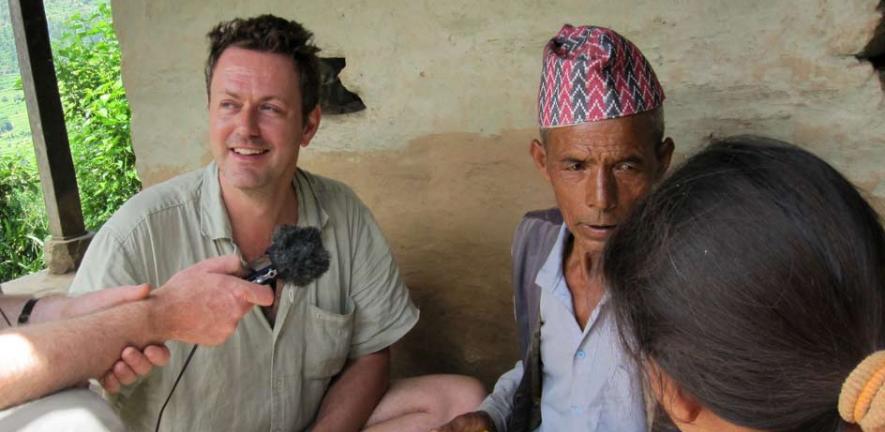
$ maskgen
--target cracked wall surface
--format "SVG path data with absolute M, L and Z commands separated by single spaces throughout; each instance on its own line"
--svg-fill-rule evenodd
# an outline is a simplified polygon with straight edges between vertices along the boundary
M 206 99 L 202 70 L 206 54 L 205 32 L 220 20 L 269 12 L 298 20 L 314 32 L 323 55 L 346 57 L 348 65 L 340 76 L 346 86 L 360 95 L 368 109 L 351 115 L 325 117 L 315 140 L 302 156 L 305 169 L 348 182 L 373 210 L 388 237 L 417 303 L 423 310 L 421 323 L 396 350 L 397 373 L 454 372 L 476 374 L 489 384 L 516 360 L 509 271 L 509 243 L 512 232 L 524 211 L 552 205 L 552 195 L 528 160 L 528 143 L 535 135 L 535 109 L 542 44 L 565 23 L 610 26 L 634 41 L 648 56 L 665 88 L 668 134 L 677 142 L 677 160 L 697 148 L 709 137 L 741 133 L 765 134 L 800 144 L 828 160 L 865 191 L 881 212 L 885 210 L 885 112 L 882 89 L 873 67 L 855 57 L 868 43 L 881 19 L 876 0 L 783 0 L 573 1 L 542 2 L 526 0 L 465 1 L 329 0 L 322 2 L 250 0 L 220 0 L 212 4 L 171 0 L 114 0 L 112 6 L 123 57 L 123 78 L 132 108 L 132 131 L 139 173 L 149 185 L 208 162 Z

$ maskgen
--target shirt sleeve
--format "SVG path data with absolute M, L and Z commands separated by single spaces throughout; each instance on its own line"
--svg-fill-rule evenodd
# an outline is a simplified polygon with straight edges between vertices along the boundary
M 136 272 L 132 259 L 132 253 L 116 235 L 109 225 L 105 225 L 94 237 L 89 246 L 69 289 L 69 295 L 79 295 L 107 288 L 148 282 L 144 277 Z
M 522 361 L 518 361 L 514 368 L 502 375 L 495 384 L 493 392 L 482 402 L 478 409 L 489 414 L 495 424 L 495 427 L 498 432 L 506 432 L 507 422 L 512 411 L 513 398 L 522 379 L 523 373 L 523 366 Z
M 349 354 L 351 359 L 379 351 L 391 345 L 405 335 L 418 322 L 419 312 L 411 300 L 408 291 L 400 276 L 399 271 L 383 235 L 370 211 L 357 198 L 355 210 L 352 214 L 355 238 L 352 244 L 353 259 L 351 296 L 355 304 L 354 331 Z

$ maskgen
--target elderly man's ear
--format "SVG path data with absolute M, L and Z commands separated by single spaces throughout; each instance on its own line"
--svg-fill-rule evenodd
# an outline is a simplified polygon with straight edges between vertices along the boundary
M 675 146 L 675 145 L 671 137 L 665 137 L 656 147 L 656 156 L 659 168 L 657 174 L 657 180 L 661 179 L 667 171 L 670 165 Z
M 533 139 L 530 144 L 529 152 L 534 164 L 537 169 L 545 179 L 550 180 L 549 174 L 546 168 L 546 149 L 543 143 L 538 139 Z

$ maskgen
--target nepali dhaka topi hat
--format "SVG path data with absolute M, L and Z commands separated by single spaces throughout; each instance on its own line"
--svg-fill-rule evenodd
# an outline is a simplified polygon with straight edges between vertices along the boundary
M 567 24 L 545 45 L 538 101 L 539 127 L 544 128 L 566 126 L 633 115 L 660 107 L 665 97 L 661 86 L 649 62 L 634 44 L 613 30 L 595 26 L 573 26 Z

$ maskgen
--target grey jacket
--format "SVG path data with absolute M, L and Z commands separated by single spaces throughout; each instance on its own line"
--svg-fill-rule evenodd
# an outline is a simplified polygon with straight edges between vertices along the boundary
M 541 288 L 534 282 L 539 271 L 544 264 L 556 241 L 563 221 L 560 211 L 554 208 L 546 210 L 534 211 L 526 214 L 516 230 L 512 246 L 512 280 L 514 292 L 515 314 L 524 370 L 522 379 L 513 397 L 513 409 L 507 425 L 507 432 L 529 432 L 534 430 L 541 424 L 542 365 L 540 351 L 540 306 Z

